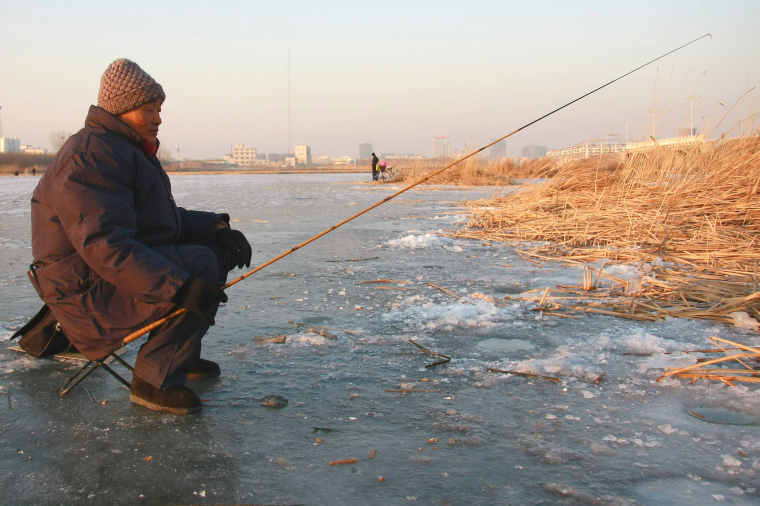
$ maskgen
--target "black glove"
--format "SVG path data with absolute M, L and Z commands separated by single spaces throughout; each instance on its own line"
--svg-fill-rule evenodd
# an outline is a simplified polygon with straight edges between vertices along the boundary
M 215 325 L 214 316 L 220 302 L 227 302 L 228 299 L 223 290 L 216 286 L 209 285 L 206 281 L 201 278 L 190 278 L 180 289 L 175 296 L 174 300 L 178 305 L 199 316 L 210 325 Z
M 222 264 L 227 270 L 231 270 L 235 266 L 241 269 L 244 265 L 249 267 L 252 255 L 252 249 L 249 243 L 245 237 L 240 231 L 227 228 L 223 228 L 216 232 L 216 241 L 219 247 L 222 258 Z

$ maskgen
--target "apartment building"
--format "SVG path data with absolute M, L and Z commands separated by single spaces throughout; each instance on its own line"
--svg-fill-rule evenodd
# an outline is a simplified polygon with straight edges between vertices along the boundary
M 311 153 L 311 149 L 309 145 L 305 144 L 299 144 L 294 146 L 294 151 L 296 162 L 298 165 L 306 167 L 311 167 L 312 161 Z
M 238 144 L 233 146 L 232 150 L 231 159 L 232 163 L 244 167 L 252 167 L 256 162 L 257 151 L 255 147 L 249 147 L 243 144 Z

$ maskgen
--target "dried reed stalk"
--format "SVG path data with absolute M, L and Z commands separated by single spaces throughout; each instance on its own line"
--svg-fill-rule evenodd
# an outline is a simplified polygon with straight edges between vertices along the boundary
M 562 381 L 560 378 L 549 376 L 542 375 L 526 372 L 511 370 L 504 370 L 496 368 L 488 368 L 489 373 L 490 372 L 515 375 L 524 377 L 533 378 L 537 378 L 546 380 L 555 383 L 561 383 Z
M 739 349 L 746 352 L 709 360 L 705 360 L 689 366 L 675 369 L 669 369 L 659 377 L 658 381 L 665 377 L 672 376 L 688 379 L 694 382 L 700 379 L 704 379 L 720 381 L 730 386 L 734 386 L 734 381 L 753 383 L 760 383 L 760 370 L 752 367 L 741 359 L 748 358 L 760 359 L 760 347 L 751 347 L 732 341 L 714 336 L 709 339 L 717 343 L 724 343 L 732 345 L 735 349 Z M 745 368 L 743 369 L 719 368 L 707 368 L 706 366 L 730 361 L 735 360 Z M 699 350 L 707 352 L 720 352 L 727 354 L 729 350 L 723 347 L 713 350 Z

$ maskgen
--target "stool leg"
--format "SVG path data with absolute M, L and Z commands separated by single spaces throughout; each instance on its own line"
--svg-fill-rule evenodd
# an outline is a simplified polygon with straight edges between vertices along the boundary
M 131 371 L 133 371 L 133 367 L 119 356 L 114 353 L 111 353 L 110 356 L 114 359 L 121 363 L 124 367 L 128 368 Z
M 71 390 L 85 379 L 96 369 L 102 365 L 99 361 L 88 361 L 77 373 L 66 381 L 59 391 L 59 396 L 62 397 L 66 396 L 69 392 Z

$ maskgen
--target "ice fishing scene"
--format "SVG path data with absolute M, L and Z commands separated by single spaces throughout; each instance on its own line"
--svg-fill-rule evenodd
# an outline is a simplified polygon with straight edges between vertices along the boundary
M 760 42 L 756 28 L 760 4 L 738 0 L 627 7 L 594 1 L 575 3 L 388 3 L 381 5 L 138 3 L 0 5 L 0 505 L 202 504 L 269 505 L 760 505 Z

